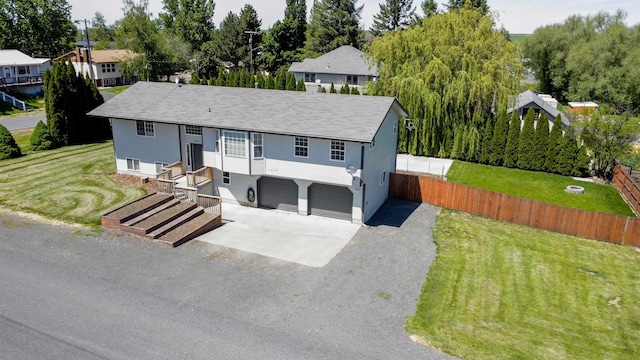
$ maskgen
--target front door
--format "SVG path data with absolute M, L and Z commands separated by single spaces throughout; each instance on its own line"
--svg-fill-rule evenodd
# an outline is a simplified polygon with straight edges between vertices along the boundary
M 203 161 L 203 148 L 202 144 L 189 143 L 187 146 L 187 164 L 186 169 L 189 171 L 196 171 L 204 166 Z

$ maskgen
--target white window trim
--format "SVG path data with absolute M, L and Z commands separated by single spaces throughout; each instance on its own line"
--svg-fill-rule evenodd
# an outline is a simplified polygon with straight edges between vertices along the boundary
M 294 157 L 301 158 L 309 158 L 309 139 L 308 137 L 294 136 L 294 140 L 293 138 L 294 144 Z M 305 156 L 296 154 L 296 150 L 298 147 L 305 148 L 306 148 L 307 155 Z M 298 139 L 306 139 L 306 146 L 298 145 L 296 140 Z
M 329 155 L 330 161 L 341 162 L 345 162 L 346 156 L 346 150 L 347 146 L 346 145 L 346 141 L 336 140 L 331 140 L 330 143 L 330 153 Z M 333 156 L 333 151 L 342 152 L 342 159 L 334 159 Z M 338 149 L 334 149 L 333 146 L 334 142 L 338 143 L 342 143 L 344 149 L 342 150 Z
M 223 146 L 224 156 L 232 157 L 237 158 L 247 158 L 247 134 L 244 132 L 232 131 L 228 130 L 224 130 L 223 132 L 224 142 Z M 244 155 L 237 155 L 233 154 L 231 155 L 227 153 L 227 138 L 228 140 L 227 134 L 236 134 L 241 135 L 244 139 L 243 143 L 243 147 L 242 147 Z
M 252 133 L 252 154 L 254 159 L 264 159 L 264 135 L 261 133 Z M 256 145 L 261 148 L 261 151 L 262 155 L 260 156 L 255 156 L 255 149 L 256 147 L 255 142 L 256 136 L 260 136 L 260 145 Z
M 140 160 L 139 159 L 131 158 L 126 158 L 126 165 L 127 171 L 131 171 L 140 172 L 141 170 L 140 164 Z M 131 161 L 133 166 L 132 167 L 131 169 L 129 166 L 129 161 Z M 136 166 L 135 165 L 137 161 L 138 169 L 135 169 Z
M 201 136 L 202 134 L 202 126 L 192 125 L 185 125 L 185 134 L 188 135 Z
M 230 177 L 230 172 L 223 172 L 222 179 L 223 184 L 231 184 Z
M 135 124 L 136 128 L 136 132 L 137 136 L 155 138 L 155 123 L 151 121 L 137 120 L 136 120 Z M 142 134 L 138 133 L 138 122 L 141 122 L 143 125 L 144 134 Z M 151 124 L 152 130 L 152 135 L 149 135 L 147 131 L 147 124 Z

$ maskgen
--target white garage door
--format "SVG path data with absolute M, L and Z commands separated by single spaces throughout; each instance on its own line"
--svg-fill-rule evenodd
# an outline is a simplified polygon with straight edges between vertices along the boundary
M 352 220 L 352 210 L 353 194 L 348 188 L 344 187 L 321 184 L 312 184 L 309 188 L 309 198 L 310 214 L 347 220 Z
M 258 181 L 258 203 L 259 207 L 275 209 L 296 212 L 298 211 L 298 185 L 292 180 L 267 177 L 261 177 Z

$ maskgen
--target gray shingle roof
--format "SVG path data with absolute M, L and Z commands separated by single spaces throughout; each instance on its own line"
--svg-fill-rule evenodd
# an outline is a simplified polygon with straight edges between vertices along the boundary
M 565 115 L 545 101 L 540 97 L 533 92 L 528 90 L 518 95 L 515 106 L 508 110 L 508 114 L 515 110 L 524 107 L 530 103 L 534 103 L 551 115 L 550 122 L 553 122 L 556 116 L 560 114 L 562 122 L 566 126 L 570 126 L 570 123 Z
M 372 64 L 370 58 L 361 51 L 349 45 L 344 45 L 317 58 L 311 59 L 304 59 L 303 62 L 293 62 L 289 69 L 290 72 L 324 73 L 331 74 L 366 75 L 378 76 L 378 71 L 376 66 Z
M 388 112 L 393 108 L 401 114 L 406 116 L 406 110 L 392 97 L 361 96 L 317 93 L 194 85 L 177 85 L 169 83 L 138 82 L 132 87 L 90 112 L 91 116 L 140 120 L 179 124 L 187 124 L 210 127 L 279 134 L 304 136 L 362 142 L 371 142 Z

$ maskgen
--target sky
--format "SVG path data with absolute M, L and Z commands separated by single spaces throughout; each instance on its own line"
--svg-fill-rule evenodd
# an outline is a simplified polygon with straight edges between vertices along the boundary
M 562 22 L 571 15 L 585 15 L 594 14 L 600 11 L 605 11 L 613 13 L 620 8 L 627 12 L 627 25 L 635 25 L 640 23 L 640 1 L 636 0 L 539 0 L 535 1 L 527 0 L 488 0 L 488 4 L 497 17 L 497 24 L 502 25 L 511 33 L 517 34 L 522 33 L 529 34 L 539 27 Z M 216 7 L 214 15 L 214 21 L 217 27 L 229 11 L 238 13 L 247 2 L 254 7 L 262 20 L 263 29 L 267 29 L 276 21 L 284 17 L 285 0 L 215 0 Z M 72 7 L 72 20 L 92 19 L 96 11 L 102 12 L 109 24 L 123 17 L 122 10 L 122 2 L 118 0 L 67 0 Z M 379 4 L 385 0 L 358 0 L 357 5 L 364 5 L 361 22 L 367 30 L 371 26 L 374 14 L 379 13 Z M 149 10 L 155 18 L 162 10 L 163 0 L 149 0 Z M 420 0 L 414 0 L 414 5 L 419 8 Z M 306 0 L 307 6 L 311 7 L 313 0 Z M 444 4 L 447 0 L 442 0 L 438 2 Z

